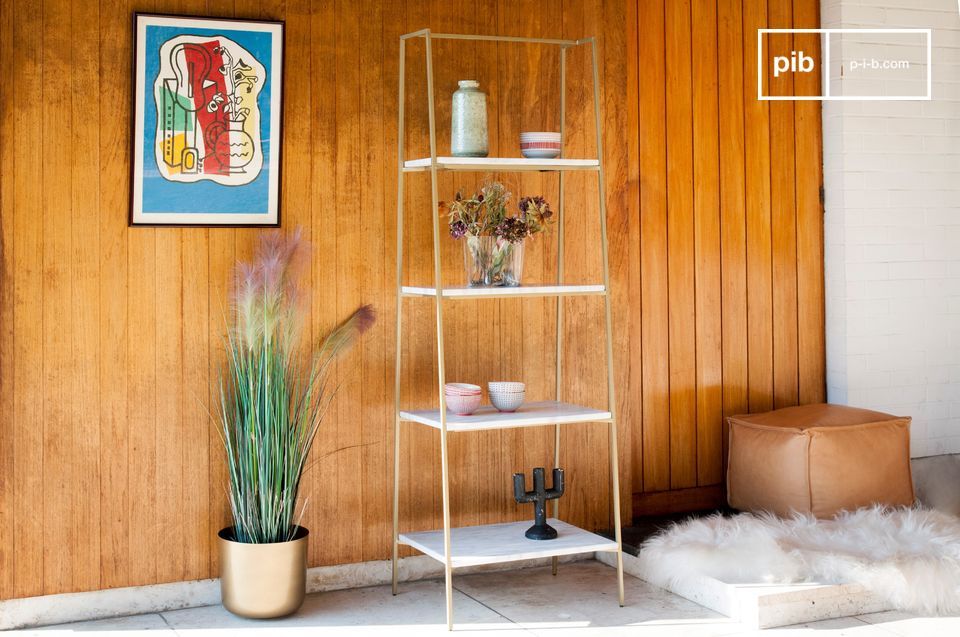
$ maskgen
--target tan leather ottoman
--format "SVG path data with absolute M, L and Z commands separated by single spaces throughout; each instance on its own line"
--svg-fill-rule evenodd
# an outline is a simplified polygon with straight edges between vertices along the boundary
M 910 417 L 899 417 L 873 411 L 838 405 L 817 404 L 785 408 L 765 413 L 729 417 L 729 450 L 727 476 L 727 499 L 732 508 L 749 511 L 766 510 L 782 516 L 795 512 L 813 513 L 816 517 L 828 517 L 843 509 L 851 510 L 877 503 L 888 505 L 913 505 L 914 497 L 910 465 L 909 438 Z

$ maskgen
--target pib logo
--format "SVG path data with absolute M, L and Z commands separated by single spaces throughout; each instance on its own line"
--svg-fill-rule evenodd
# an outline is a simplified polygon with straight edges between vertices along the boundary
M 813 71 L 815 67 L 815 63 L 813 57 L 807 55 L 802 51 L 791 51 L 790 56 L 773 56 L 773 78 L 779 77 L 781 73 L 791 72 L 795 73 L 799 72 L 808 73 Z

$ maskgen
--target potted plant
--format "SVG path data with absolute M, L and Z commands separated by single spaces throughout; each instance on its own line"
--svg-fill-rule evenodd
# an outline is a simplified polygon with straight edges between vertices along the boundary
M 503 185 L 496 181 L 484 186 L 470 198 L 464 198 L 459 191 L 453 202 L 443 204 L 448 216 L 450 234 L 455 239 L 464 239 L 464 262 L 468 285 L 473 286 L 519 286 L 522 278 L 524 240 L 546 230 L 553 214 L 546 200 L 539 196 L 522 198 L 518 204 L 519 214 L 512 216 L 508 215 L 507 209 L 511 194 Z
M 227 356 L 225 374 L 221 375 L 219 416 L 229 473 L 229 498 L 233 523 L 219 532 L 221 589 L 223 606 L 237 615 L 253 618 L 280 617 L 300 608 L 305 594 L 307 530 L 299 524 L 305 503 L 298 508 L 298 492 L 311 447 L 337 386 L 330 377 L 332 361 L 374 323 L 372 307 L 363 306 L 325 337 L 318 347 L 301 339 L 307 312 L 300 289 L 300 275 L 309 251 L 298 231 L 288 238 L 276 231 L 262 235 L 252 263 L 238 263 L 232 310 L 225 341 Z

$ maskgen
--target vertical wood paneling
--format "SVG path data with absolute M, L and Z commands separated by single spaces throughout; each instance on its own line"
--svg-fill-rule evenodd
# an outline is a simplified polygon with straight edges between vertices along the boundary
M 374 303 L 381 322 L 337 367 L 344 388 L 317 440 L 316 463 L 303 481 L 311 565 L 383 559 L 389 552 L 393 355 L 404 357 L 404 405 L 427 405 L 436 401 L 434 312 L 429 300 L 405 302 L 405 348 L 393 352 L 397 37 L 428 25 L 438 31 L 597 38 L 600 67 L 623 499 L 644 514 L 646 504 L 709 505 L 721 494 L 723 445 L 721 415 L 823 398 L 823 311 L 819 112 L 814 103 L 771 108 L 755 99 L 755 29 L 768 23 L 768 0 L 550 0 L 416 0 L 316 2 L 305 0 L 156 0 L 136 9 L 286 20 L 286 68 L 282 195 L 284 232 L 301 227 L 314 246 L 305 292 L 310 340 L 318 338 L 362 302 Z M 251 253 L 258 230 L 128 228 L 130 3 L 104 1 L 91 8 L 62 0 L 0 1 L 0 65 L 11 70 L 11 82 L 0 87 L 0 230 L 3 270 L 0 298 L 0 397 L 10 406 L 0 421 L 0 598 L 216 576 L 218 570 L 215 531 L 229 522 L 220 439 L 207 411 L 217 403 L 233 265 Z M 450 95 L 457 79 L 477 79 L 487 93 L 491 155 L 516 155 L 519 131 L 558 129 L 559 52 L 518 44 L 435 42 L 438 153 L 449 147 Z M 553 397 L 554 302 L 539 300 L 445 305 L 448 380 L 524 379 L 532 400 Z M 509 473 L 552 463 L 552 431 L 545 429 L 451 436 L 453 523 L 478 524 L 527 517 L 509 495 Z M 609 525 L 606 430 L 582 424 L 564 430 L 561 460 L 572 486 L 560 509 L 565 518 L 592 528 Z M 602 304 L 596 299 L 565 299 L 563 397 L 598 405 L 605 403 Z M 404 426 L 401 505 L 404 530 L 440 525 L 439 448 L 436 432 Z M 595 174 L 567 176 L 567 282 L 593 282 L 601 275 Z M 429 174 L 406 176 L 405 281 L 428 284 L 433 278 Z M 568 156 L 590 156 L 595 148 L 589 47 L 576 47 L 568 53 Z M 407 55 L 407 158 L 427 154 L 423 41 L 413 40 Z M 527 279 L 554 280 L 557 236 L 548 234 L 527 246 Z M 500 175 L 517 197 L 539 193 L 556 202 L 557 174 Z M 816 26 L 817 0 L 770 5 L 769 22 Z M 445 282 L 461 281 L 461 245 L 441 237 Z M 475 188 L 486 175 L 443 175 L 439 198 Z M 81 90 L 92 75 L 104 78 L 93 100 Z
M 690 0 L 672 0 L 665 3 L 666 61 L 667 262 L 669 287 L 670 483 L 671 489 L 697 486 L 696 424 L 696 315 L 695 298 L 693 162 L 692 30 Z
M 722 481 L 722 417 L 721 252 L 719 190 L 718 56 L 708 54 L 717 50 L 717 7 L 715 1 L 693 0 L 691 19 L 693 50 L 693 174 L 695 295 L 696 343 L 696 441 L 697 485 L 713 485 Z
M 207 368 L 210 379 L 208 405 L 211 413 L 215 415 L 220 399 L 220 387 L 223 365 L 226 358 L 223 329 L 224 319 L 231 310 L 228 299 L 230 288 L 234 282 L 230 272 L 236 261 L 236 254 L 233 230 L 213 229 L 208 232 L 208 268 L 209 272 L 208 303 L 210 310 L 208 317 L 207 333 L 210 355 Z M 208 542 L 206 549 L 206 558 L 210 565 L 209 576 L 216 576 L 219 556 L 216 532 L 229 524 L 229 509 L 225 487 L 227 476 L 225 456 L 217 426 L 214 422 L 203 426 L 207 432 L 209 463 L 207 469 L 208 495 L 209 499 Z M 203 480 L 202 474 L 198 474 L 198 479 Z
M 396 81 L 399 69 L 398 41 L 406 26 L 401 20 L 385 21 L 380 35 L 383 66 L 380 70 L 383 96 L 382 149 L 385 164 L 383 172 L 383 189 L 384 203 L 380 214 L 385 234 L 383 247 L 384 271 L 384 302 L 378 308 L 385 332 L 384 343 L 385 368 L 382 373 L 386 379 L 385 392 L 386 400 L 380 401 L 385 414 L 381 425 L 384 432 L 381 443 L 381 457 L 385 479 L 384 499 L 389 503 L 377 514 L 385 528 L 392 522 L 383 514 L 388 511 L 392 513 L 392 506 L 394 423 L 393 403 L 394 381 L 394 357 L 400 354 L 396 349 L 394 336 L 396 312 L 395 281 L 396 276 L 397 186 L 397 170 L 390 158 L 396 159 L 398 130 L 396 124 L 396 118 L 399 108 Z M 400 15 L 404 6 L 404 0 L 388 0 L 382 8 L 382 16 Z M 386 547 L 390 541 L 385 532 L 382 546 Z M 377 555 L 387 555 L 390 549 L 386 548 Z
M 181 229 L 156 229 L 156 286 L 155 290 L 156 326 L 156 383 L 155 434 L 156 482 L 152 485 L 158 517 L 168 521 L 168 529 L 158 537 L 160 552 L 168 558 L 157 561 L 157 576 L 162 581 L 175 581 L 184 578 L 183 471 L 185 425 L 182 412 L 184 389 L 182 381 L 183 293 L 183 281 Z M 191 423 L 192 428 L 200 423 Z
M 11 221 L 14 229 L 13 298 L 14 348 L 13 374 L 14 378 L 13 422 L 14 456 L 14 537 L 15 573 L 13 595 L 20 598 L 44 593 L 44 511 L 42 503 L 37 501 L 44 491 L 43 415 L 44 411 L 43 342 L 42 305 L 44 297 L 43 258 L 42 146 L 35 141 L 43 138 L 42 39 L 35 36 L 44 30 L 40 11 L 17 4 L 14 17 L 14 41 L 19 44 L 14 48 L 11 85 L 16 86 L 20 105 L 14 112 L 16 132 L 11 139 L 14 152 L 14 164 L 4 164 L 3 179 L 8 180 L 12 169 L 14 200 L 11 204 L 12 219 L 5 216 L 4 225 Z M 5 91 L 4 100 L 11 99 Z
M 388 403 L 380 399 L 393 385 L 388 381 L 387 370 L 392 369 L 387 356 L 387 341 L 392 339 L 393 332 L 388 328 L 386 287 L 390 268 L 385 262 L 384 174 L 389 169 L 383 145 L 384 115 L 395 111 L 385 111 L 383 80 L 380 67 L 384 43 L 382 36 L 374 30 L 372 37 L 364 39 L 359 58 L 360 170 L 362 189 L 361 208 L 369 213 L 362 216 L 359 235 L 368 242 L 360 248 L 362 254 L 361 299 L 380 309 L 381 319 L 366 336 L 359 347 L 360 373 L 362 424 L 359 442 L 362 446 L 357 458 L 363 468 L 359 494 L 362 504 L 360 560 L 376 559 L 390 550 L 389 538 L 392 531 L 381 512 L 391 509 L 390 490 L 383 487 L 389 483 L 388 466 L 393 454 L 386 442 L 392 418 Z M 361 21 L 383 26 L 383 8 L 378 0 L 366 0 L 360 4 Z
M 128 466 L 127 369 L 127 282 L 127 223 L 121 215 L 102 212 L 99 218 L 99 285 L 100 322 L 99 330 L 100 368 L 98 378 L 100 393 L 100 460 L 101 478 L 99 492 L 101 516 L 100 537 L 100 583 L 102 587 L 124 586 L 129 580 L 128 545 Z M 108 113 L 127 98 L 130 85 L 125 54 L 131 45 L 130 29 L 121 20 L 130 8 L 124 2 L 102 2 L 100 8 L 100 71 L 103 75 L 116 78 L 116 82 L 104 83 L 99 93 L 99 110 Z M 101 211 L 122 210 L 128 205 L 128 194 L 125 189 L 110 186 L 126 182 L 130 127 L 116 126 L 102 129 L 99 135 L 101 166 L 98 172 L 98 187 Z M 192 552 L 203 553 L 203 545 L 198 545 Z
M 0 413 L 0 591 L 12 591 L 14 587 L 15 568 L 14 547 L 14 413 L 12 407 L 15 395 L 14 376 L 14 335 L 13 312 L 14 250 L 12 217 L 14 194 L 13 185 L 10 179 L 0 180 L 0 401 L 8 407 Z M 0 2 L 0 68 L 13 68 L 13 45 L 14 4 L 9 1 Z M 12 166 L 14 160 L 13 141 L 14 122 L 12 109 L 4 108 L 0 112 L 0 165 Z M 0 85 L 0 104 L 7 104 L 5 100 L 13 85 Z
M 798 397 L 797 312 L 797 225 L 795 184 L 794 103 L 790 101 L 774 101 L 770 103 L 770 172 L 772 264 L 772 312 L 776 319 L 773 323 L 774 407 L 782 407 L 796 404 Z M 792 28 L 792 5 L 771 0 L 768 4 L 768 24 L 773 28 Z M 770 55 L 784 55 L 789 57 L 794 49 L 793 37 L 787 34 L 768 37 Z M 771 92 L 785 91 L 787 95 L 793 93 L 792 73 L 770 82 Z
M 627 27 L 625 35 L 626 58 L 625 63 L 626 117 L 627 177 L 625 193 L 627 225 L 627 264 L 628 269 L 626 299 L 629 340 L 626 348 L 619 348 L 621 355 L 626 356 L 626 368 L 627 382 L 620 385 L 620 400 L 628 405 L 624 422 L 629 423 L 643 422 L 642 402 L 643 392 L 642 355 L 643 351 L 642 334 L 642 305 L 640 229 L 640 141 L 638 127 L 634 123 L 639 121 L 640 74 L 639 49 L 639 36 L 640 30 L 638 6 L 636 2 L 627 2 L 625 19 Z M 623 484 L 628 493 L 641 492 L 644 487 L 644 444 L 638 428 L 630 426 L 630 443 L 624 447 L 630 452 L 630 472 Z M 618 335 L 625 328 L 621 324 L 616 327 Z M 609 140 L 607 144 L 616 144 L 615 140 Z
M 291 135 L 297 135 L 301 130 L 311 140 L 309 152 L 299 145 L 300 161 L 310 164 L 309 182 L 305 184 L 303 176 L 291 175 L 287 181 L 291 191 L 302 193 L 310 200 L 311 238 L 317 253 L 312 262 L 312 282 L 317 289 L 312 292 L 312 335 L 314 339 L 331 326 L 336 300 L 336 237 L 335 233 L 337 185 L 336 176 L 336 103 L 333 91 L 337 79 L 335 32 L 333 28 L 336 8 L 335 3 L 323 3 L 318 8 L 305 3 L 302 10 L 311 16 L 309 37 L 299 45 L 309 47 L 310 60 L 309 69 L 311 79 L 309 92 L 300 96 L 301 108 L 306 109 L 297 120 Z M 306 522 L 313 528 L 335 513 L 339 490 L 336 463 L 321 463 L 314 468 L 309 480 L 310 491 L 314 504 Z M 325 538 L 312 534 L 311 547 L 315 560 L 328 564 L 335 559 L 339 538 L 335 535 Z M 319 453 L 324 455 L 336 452 L 337 432 L 335 427 L 323 427 L 317 438 Z
M 362 184 L 356 177 L 361 174 L 360 103 L 360 79 L 361 17 L 359 4 L 349 1 L 336 3 L 336 16 L 333 22 L 336 40 L 336 108 L 336 218 L 334 230 L 336 260 L 334 265 L 336 300 L 330 303 L 337 317 L 344 317 L 365 301 L 360 288 L 362 281 L 356 258 L 371 247 L 362 245 L 361 224 L 357 218 L 357 208 L 365 210 Z M 354 382 L 344 383 L 335 400 L 338 458 L 336 511 L 362 511 L 361 480 L 357 480 L 357 468 L 361 466 L 362 388 L 355 377 Z M 360 561 L 360 545 L 353 539 L 362 536 L 362 516 L 352 515 L 341 519 L 336 550 L 340 559 L 349 562 Z M 341 383 L 355 375 L 351 371 L 360 366 L 360 348 L 353 348 L 337 362 L 338 379 Z
M 91 589 L 100 587 L 100 533 L 101 517 L 99 491 L 101 480 L 99 460 L 100 449 L 99 422 L 89 414 L 100 414 L 100 391 L 94 388 L 100 367 L 100 305 L 99 301 L 100 249 L 99 233 L 100 201 L 99 190 L 89 185 L 97 182 L 100 162 L 99 127 L 85 125 L 89 117 L 100 117 L 100 102 L 88 95 L 86 79 L 99 73 L 99 8 L 94 2 L 89 6 L 72 3 L 71 22 L 73 26 L 73 68 L 70 85 L 71 101 L 72 147 L 86 150 L 72 155 L 70 178 L 72 213 L 71 225 L 72 261 L 71 305 L 73 332 L 72 360 L 68 371 L 72 379 L 71 394 L 74 398 L 71 427 L 74 434 L 74 446 L 70 453 L 75 463 L 71 509 L 73 545 L 71 559 L 74 565 L 72 589 Z
M 72 255 L 72 194 L 69 188 L 73 146 L 61 142 L 72 137 L 73 127 L 69 113 L 72 106 L 70 92 L 63 90 L 63 80 L 74 71 L 70 48 L 72 29 L 70 2 L 63 0 L 44 1 L 42 39 L 42 122 L 44 131 L 58 130 L 60 135 L 42 134 L 41 183 L 48 184 L 58 181 L 64 185 L 56 188 L 44 187 L 41 192 L 43 227 L 42 260 L 43 291 L 42 320 L 42 362 L 44 393 L 49 399 L 42 400 L 43 462 L 52 470 L 44 473 L 42 495 L 43 529 L 43 592 L 63 592 L 71 589 L 74 565 L 71 558 L 73 487 L 76 460 L 73 451 L 76 441 L 73 425 L 73 408 L 79 397 L 74 394 L 71 375 L 73 335 L 72 290 L 73 262 L 62 255 Z
M 641 141 L 639 158 L 640 202 L 641 307 L 642 375 L 642 415 L 643 481 L 644 491 L 664 491 L 670 489 L 670 401 L 668 311 L 666 180 L 667 170 L 666 144 L 664 6 L 662 1 L 652 1 L 639 4 L 639 55 L 640 59 L 638 132 Z
M 826 401 L 825 380 L 824 262 L 823 257 L 823 209 L 819 194 L 822 178 L 821 107 L 817 102 L 800 101 L 794 104 L 795 124 L 797 246 L 797 277 L 799 397 L 800 404 Z M 819 28 L 819 2 L 815 0 L 794 0 L 793 24 L 797 28 Z M 820 74 L 797 74 L 795 82 L 797 94 L 820 94 Z M 819 60 L 820 39 L 818 35 L 797 38 L 805 50 Z
M 745 90 L 743 86 L 742 14 L 740 0 L 720 0 L 718 8 L 718 89 L 721 224 L 722 354 L 723 412 L 724 416 L 747 412 L 748 407 L 747 300 L 747 272 L 745 206 L 744 110 Z
M 129 566 L 129 583 L 142 584 L 157 581 L 157 552 L 142 550 L 142 539 L 158 532 L 158 508 L 155 502 L 157 481 L 156 424 L 157 408 L 157 318 L 156 295 L 157 282 L 156 255 L 156 234 L 161 231 L 150 228 L 128 234 L 128 331 L 127 350 L 130 372 L 127 378 L 128 462 L 130 469 L 128 476 L 129 491 L 128 508 L 124 521 L 128 536 L 126 561 Z
M 211 452 L 207 442 L 215 424 L 207 411 L 208 399 L 212 389 L 210 370 L 207 364 L 210 356 L 210 337 L 208 328 L 212 315 L 218 315 L 218 310 L 211 311 L 209 295 L 209 239 L 211 230 L 198 233 L 185 232 L 182 239 L 183 289 L 182 381 L 184 385 L 182 400 L 183 435 L 182 464 L 184 473 L 180 493 L 182 503 L 184 560 L 183 566 L 185 579 L 200 579 L 210 574 L 209 539 L 219 528 L 213 528 L 208 514 L 210 503 L 210 487 L 208 480 Z M 198 547 L 194 551 L 185 547 Z
M 767 25 L 767 9 L 765 0 L 743 0 L 743 70 L 744 89 L 743 104 L 745 127 L 746 232 L 747 250 L 748 407 L 751 412 L 762 412 L 773 408 L 773 358 L 772 267 L 770 182 L 771 172 L 770 149 L 769 101 L 757 101 L 757 29 Z

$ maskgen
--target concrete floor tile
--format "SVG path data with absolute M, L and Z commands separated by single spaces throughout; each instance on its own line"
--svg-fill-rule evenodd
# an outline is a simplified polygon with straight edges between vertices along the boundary
M 152 634 L 166 632 L 173 634 L 173 630 L 163 619 L 159 614 L 148 614 L 58 625 L 40 628 L 9 631 L 9 634 L 24 637 L 32 636 L 41 637 L 88 637 L 92 635 L 108 635 L 112 637 L 138 637 L 148 632 Z
M 860 616 L 857 618 L 883 629 L 889 634 L 905 637 L 955 637 L 960 634 L 960 617 L 918 617 L 911 614 L 898 611 L 888 611 Z
M 187 609 L 164 613 L 162 617 L 182 636 L 209 637 L 292 637 L 303 635 L 315 635 L 320 627 L 328 634 L 347 637 L 378 636 L 388 635 L 392 637 L 447 634 L 443 584 L 440 580 L 401 584 L 400 593 L 394 598 L 389 587 L 382 586 L 314 594 L 308 596 L 302 608 L 292 616 L 276 620 L 248 620 L 234 616 L 220 606 Z M 460 593 L 454 593 L 454 612 L 458 627 L 488 635 L 522 636 L 524 631 L 495 612 Z
M 621 634 L 669 636 L 694 635 L 721 635 L 742 630 L 737 624 L 715 612 L 630 576 L 625 577 L 625 606 L 620 608 L 617 601 L 616 570 L 595 561 L 585 561 L 562 566 L 555 578 L 548 567 L 459 577 L 454 580 L 457 588 L 513 621 L 539 635 L 607 635 L 614 637 Z
M 893 634 L 855 618 L 836 618 L 777 628 L 766 629 L 761 631 L 754 630 L 736 634 L 737 636 L 764 637 L 869 637 L 895 637 Z

